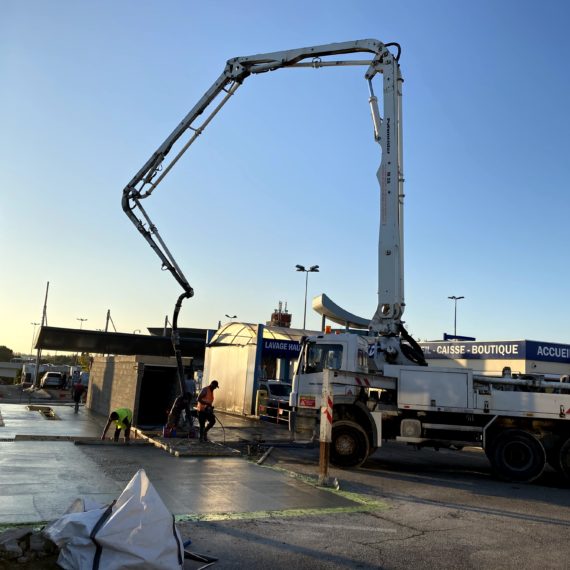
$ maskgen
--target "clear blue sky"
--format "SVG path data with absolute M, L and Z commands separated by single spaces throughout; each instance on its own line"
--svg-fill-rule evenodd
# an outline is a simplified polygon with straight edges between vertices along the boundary
M 406 323 L 416 338 L 434 339 L 453 329 L 452 295 L 466 296 L 458 305 L 458 333 L 489 340 L 526 338 L 570 343 L 568 290 L 570 89 L 568 28 L 570 5 L 564 1 L 385 1 L 315 2 L 147 1 L 3 0 L 0 24 L 0 68 L 2 83 L 0 122 L 2 276 L 0 280 L 0 343 L 22 352 L 29 351 L 34 321 L 40 321 L 46 282 L 50 282 L 48 324 L 74 328 L 85 317 L 84 328 L 103 328 L 108 308 L 120 332 L 161 325 L 171 311 L 180 289 L 120 209 L 120 196 L 125 185 L 218 76 L 230 57 L 363 38 L 400 42 L 404 90 L 404 162 L 406 182 Z M 214 328 L 228 313 L 248 322 L 266 322 L 279 300 L 286 301 L 296 327 L 302 326 L 304 275 L 294 272 L 295 264 L 319 264 L 322 272 L 309 276 L 309 298 L 324 292 L 349 311 L 371 317 L 376 307 L 379 149 L 373 140 L 363 70 L 359 69 L 284 70 L 249 78 L 146 206 L 197 294 L 183 305 L 180 325 Z M 318 328 L 321 319 L 309 310 L 308 326 Z

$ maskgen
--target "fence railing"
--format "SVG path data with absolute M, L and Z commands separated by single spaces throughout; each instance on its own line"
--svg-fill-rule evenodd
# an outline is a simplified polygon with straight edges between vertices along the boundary
M 257 414 L 262 420 L 280 424 L 284 424 L 289 425 L 290 419 L 290 409 L 288 405 L 277 402 L 277 404 L 271 403 L 271 404 L 264 398 L 258 396 L 257 401 Z

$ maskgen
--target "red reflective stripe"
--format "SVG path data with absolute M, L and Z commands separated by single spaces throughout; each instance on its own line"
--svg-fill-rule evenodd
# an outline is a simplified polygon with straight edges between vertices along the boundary
M 332 416 L 328 409 L 325 411 L 325 415 L 328 421 L 328 422 L 332 424 Z

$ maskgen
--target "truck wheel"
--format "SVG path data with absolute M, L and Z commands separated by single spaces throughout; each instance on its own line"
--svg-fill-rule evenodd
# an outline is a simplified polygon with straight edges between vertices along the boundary
M 332 429 L 332 439 L 330 455 L 330 460 L 333 465 L 341 468 L 356 467 L 361 465 L 368 458 L 370 448 L 368 438 L 363 428 L 354 422 L 346 421 L 340 421 L 333 424 Z
M 549 448 L 545 448 L 547 464 L 554 470 L 561 473 L 560 448 L 560 444 L 557 445 Z
M 562 446 L 560 449 L 559 458 L 559 463 L 560 469 L 567 480 L 570 480 L 570 439 L 568 439 Z
M 525 482 L 530 482 L 540 476 L 546 466 L 546 454 L 542 443 L 533 435 L 522 430 L 510 429 L 499 434 L 492 444 L 488 454 L 494 469 L 500 477 L 508 481 Z

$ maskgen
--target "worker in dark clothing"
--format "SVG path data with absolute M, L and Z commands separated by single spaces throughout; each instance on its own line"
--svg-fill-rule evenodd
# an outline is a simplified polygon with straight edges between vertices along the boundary
M 183 396 L 178 396 L 175 400 L 169 412 L 167 419 L 167 425 L 166 425 L 168 433 L 174 433 L 179 424 L 182 412 L 184 411 L 189 418 L 191 412 L 189 400 L 188 395 L 184 394 Z
M 200 425 L 200 442 L 208 442 L 207 433 L 216 423 L 213 404 L 214 400 L 214 390 L 219 387 L 218 380 L 212 380 L 210 384 L 204 388 L 202 390 L 199 395 L 197 404 L 199 427 Z
M 104 440 L 107 432 L 112 422 L 115 422 L 115 432 L 113 438 L 114 442 L 118 442 L 121 429 L 124 429 L 124 439 L 127 444 L 130 440 L 130 431 L 132 423 L 132 411 L 127 408 L 118 408 L 111 413 L 101 436 L 101 440 Z
M 71 392 L 72 392 L 72 397 L 75 404 L 75 413 L 78 413 L 79 408 L 79 404 L 84 393 L 85 393 L 86 387 L 82 382 L 81 378 L 74 384 L 73 384 Z

